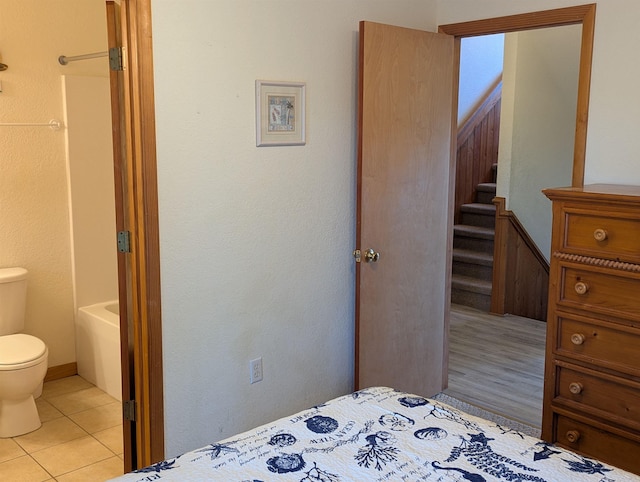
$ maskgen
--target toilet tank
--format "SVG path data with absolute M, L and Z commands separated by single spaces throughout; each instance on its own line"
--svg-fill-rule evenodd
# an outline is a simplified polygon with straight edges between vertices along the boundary
M 26 302 L 27 280 L 27 269 L 15 267 L 13 268 L 0 268 L 0 336 L 22 332 L 24 326 Z

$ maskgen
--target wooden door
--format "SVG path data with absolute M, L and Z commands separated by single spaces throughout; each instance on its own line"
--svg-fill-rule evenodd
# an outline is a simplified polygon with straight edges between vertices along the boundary
M 449 260 L 451 251 L 450 168 L 454 146 L 452 142 L 452 114 L 454 75 L 454 40 L 451 36 L 361 21 L 360 37 L 357 247 L 363 252 L 356 273 L 356 389 L 380 385 L 429 396 L 441 391 L 446 385 L 446 336 L 448 328 Z M 363 253 L 370 248 L 379 254 L 379 260 L 367 262 Z
M 122 71 L 110 69 L 110 80 L 113 148 L 114 166 L 114 179 L 116 211 L 116 228 L 118 232 L 126 231 L 129 224 L 127 206 L 127 171 L 125 135 L 127 131 L 124 110 L 124 81 Z M 128 299 L 131 292 L 129 285 L 130 261 L 126 253 L 118 253 L 118 272 L 120 323 L 120 338 L 122 385 L 122 401 L 135 400 L 135 382 L 133 368 L 133 337 L 128 307 L 130 303 Z M 109 49 L 122 47 L 121 24 L 120 20 L 121 16 L 120 6 L 112 0 L 107 0 L 106 4 L 108 45 Z M 136 458 L 136 431 L 135 423 L 123 417 L 124 472 L 128 472 L 137 467 Z

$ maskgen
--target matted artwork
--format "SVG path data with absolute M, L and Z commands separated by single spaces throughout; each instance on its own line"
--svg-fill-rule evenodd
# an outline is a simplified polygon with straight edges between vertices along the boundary
M 305 83 L 295 82 L 279 82 L 256 80 L 256 146 L 263 146 L 304 145 L 306 141 L 305 128 Z

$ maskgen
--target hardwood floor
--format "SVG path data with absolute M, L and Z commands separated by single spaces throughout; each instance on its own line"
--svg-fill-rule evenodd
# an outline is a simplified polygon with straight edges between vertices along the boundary
M 504 416 L 540 428 L 542 419 L 543 378 L 546 322 L 511 315 L 501 316 L 492 315 L 462 305 L 452 305 L 451 310 L 449 344 L 449 385 L 444 393 L 471 404 Z

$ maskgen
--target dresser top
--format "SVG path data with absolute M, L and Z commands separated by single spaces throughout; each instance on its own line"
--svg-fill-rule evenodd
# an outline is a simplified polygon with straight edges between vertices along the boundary
M 612 184 L 592 184 L 581 187 L 567 187 L 543 189 L 543 193 L 552 200 L 564 198 L 589 200 L 591 199 L 616 201 L 621 202 L 640 202 L 640 186 Z

